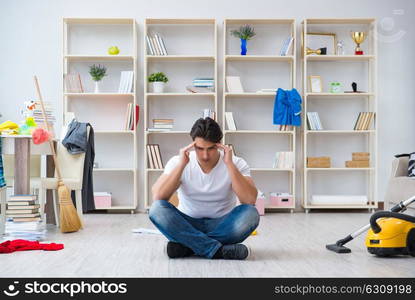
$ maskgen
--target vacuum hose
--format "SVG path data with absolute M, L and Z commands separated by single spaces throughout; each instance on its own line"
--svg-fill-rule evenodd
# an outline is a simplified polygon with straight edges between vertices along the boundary
M 374 233 L 378 233 L 381 231 L 381 227 L 376 223 L 377 219 L 386 217 L 387 218 L 395 218 L 403 220 L 410 222 L 415 223 L 415 217 L 408 215 L 395 212 L 387 211 L 380 211 L 373 214 L 370 219 L 370 224 L 372 229 Z

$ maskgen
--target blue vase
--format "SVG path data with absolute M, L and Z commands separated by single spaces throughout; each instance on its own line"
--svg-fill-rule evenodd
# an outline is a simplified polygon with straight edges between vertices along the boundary
M 247 40 L 245 39 L 240 39 L 241 41 L 241 55 L 246 55 L 247 51 Z

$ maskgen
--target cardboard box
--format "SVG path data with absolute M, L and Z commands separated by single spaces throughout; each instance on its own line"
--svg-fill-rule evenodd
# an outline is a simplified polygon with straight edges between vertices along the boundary
M 347 161 L 345 162 L 345 166 L 349 168 L 368 168 L 370 164 L 369 161 L 370 160 L 361 160 L 359 161 Z
M 307 167 L 310 168 L 330 168 L 331 166 L 331 162 L 330 157 L 307 157 Z
M 356 152 L 352 153 L 352 160 L 355 161 L 368 161 L 370 157 L 370 153 L 368 152 Z

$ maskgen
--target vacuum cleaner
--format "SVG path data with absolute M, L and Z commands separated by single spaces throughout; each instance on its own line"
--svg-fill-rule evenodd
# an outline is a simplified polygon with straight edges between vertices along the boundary
M 379 256 L 406 255 L 415 256 L 415 217 L 401 213 L 411 204 L 415 202 L 415 196 L 412 197 L 392 207 L 390 211 L 380 211 L 373 214 L 370 219 L 370 223 L 344 238 L 339 240 L 334 244 L 326 245 L 326 248 L 337 253 L 350 253 L 351 249 L 344 246 L 344 245 L 363 233 L 369 230 L 365 242 L 369 253 Z

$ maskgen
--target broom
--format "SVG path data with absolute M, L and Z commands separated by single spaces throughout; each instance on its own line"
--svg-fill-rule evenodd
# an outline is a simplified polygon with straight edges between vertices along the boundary
M 50 148 L 52 153 L 55 166 L 57 174 L 58 184 L 58 195 L 60 207 L 60 229 L 62 233 L 72 232 L 76 232 L 82 227 L 80 219 L 74 206 L 71 197 L 70 191 L 67 186 L 63 183 L 60 170 L 53 143 L 52 139 L 48 139 Z M 34 81 L 37 93 L 37 95 L 41 105 L 42 115 L 48 131 L 50 132 L 50 128 L 48 123 L 43 101 L 40 90 L 38 81 L 37 76 L 34 76 Z

